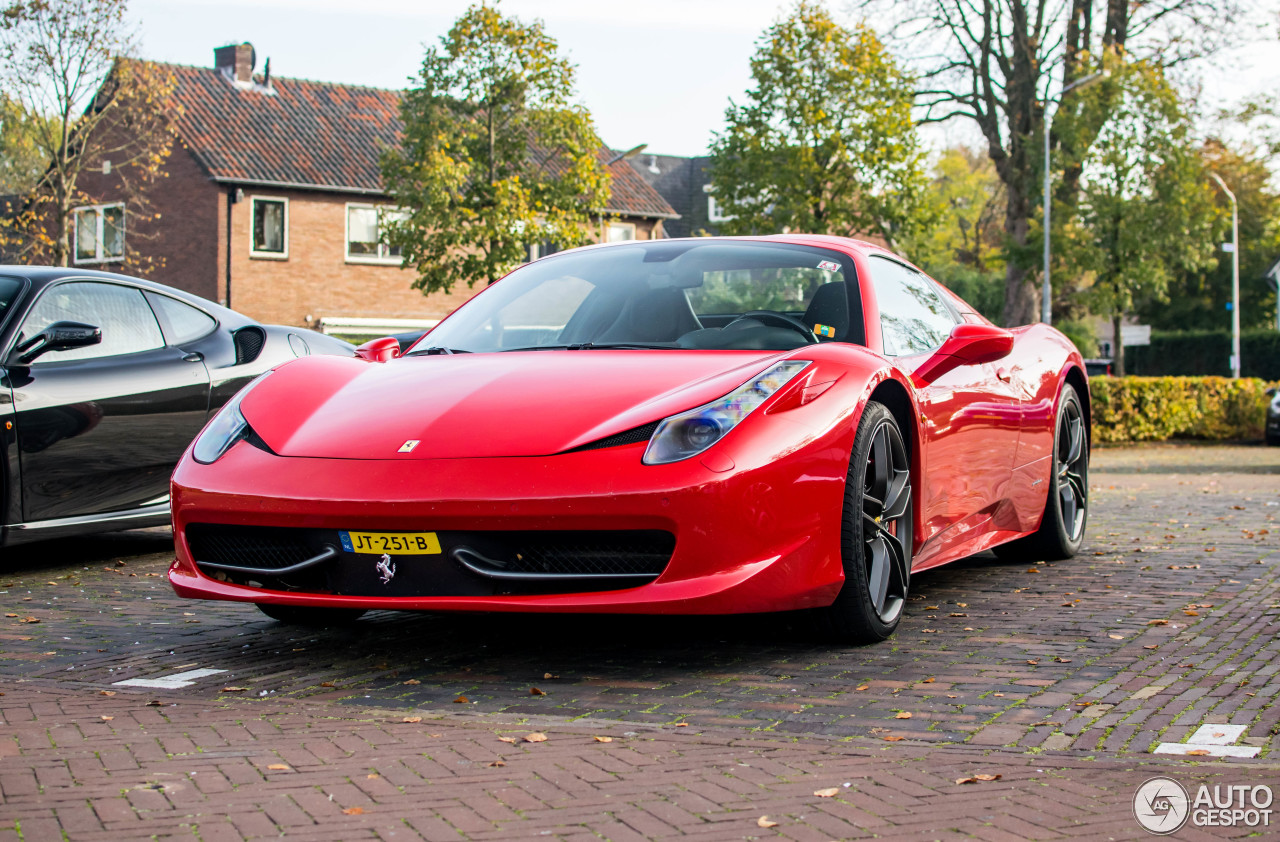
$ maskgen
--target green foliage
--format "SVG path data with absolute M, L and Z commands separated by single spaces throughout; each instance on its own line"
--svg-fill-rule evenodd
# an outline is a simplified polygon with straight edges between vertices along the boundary
M 1280 194 L 1273 185 L 1273 175 L 1266 153 L 1248 145 L 1230 149 L 1220 140 L 1210 139 L 1200 151 L 1203 170 L 1217 173 L 1236 195 L 1239 205 L 1241 325 L 1245 328 L 1274 325 L 1275 293 L 1261 278 L 1280 255 Z M 1231 314 L 1225 307 L 1231 300 L 1231 259 L 1223 253 L 1214 265 L 1176 271 L 1169 285 L 1167 301 L 1140 301 L 1135 309 L 1141 321 L 1165 330 L 1208 329 L 1229 327 Z M 1231 240 L 1229 199 L 1218 189 L 1216 198 L 1220 213 L 1219 223 L 1209 236 L 1213 246 Z
M 1133 373 L 1150 376 L 1171 375 L 1228 375 L 1231 349 L 1231 335 L 1229 330 L 1152 331 L 1151 345 L 1127 348 Z M 1280 379 L 1280 333 L 1271 327 L 1241 331 L 1241 359 L 1243 376 L 1275 380 Z
M 57 118 L 49 118 L 39 114 L 31 114 L 17 101 L 7 94 L 0 93 L 0 194 L 26 194 L 35 189 L 50 161 L 39 143 L 41 136 L 60 129 L 50 123 Z
M 1091 276 L 1094 283 L 1084 291 L 1093 311 L 1117 319 L 1132 311 L 1139 300 L 1164 300 L 1174 272 L 1213 266 L 1213 233 L 1220 221 L 1207 176 L 1189 141 L 1191 123 L 1187 110 L 1158 67 L 1145 62 L 1112 63 L 1112 79 L 1081 94 L 1111 97 L 1112 111 L 1095 141 L 1084 167 L 1081 192 L 1075 218 L 1069 221 L 1062 253 L 1075 274 Z
M 931 276 L 963 299 L 978 312 L 988 319 L 998 323 L 1003 309 L 1005 282 L 1002 274 L 985 273 L 975 269 L 951 263 L 939 265 L 924 265 Z
M 1191 438 L 1220 440 L 1257 439 L 1262 438 L 1266 407 L 1269 401 L 1266 390 L 1276 384 L 1253 378 L 1232 379 L 1219 377 L 1097 377 L 1090 381 L 1093 436 L 1096 442 L 1164 441 L 1173 438 Z
M 929 209 L 926 216 L 935 222 L 905 238 L 902 245 L 912 260 L 936 278 L 954 276 L 958 270 L 1003 274 L 1005 270 L 1003 221 L 1005 192 L 994 167 L 987 154 L 962 146 L 945 149 L 934 164 L 930 184 L 924 199 Z
M 401 148 L 385 151 L 382 163 L 384 185 L 407 215 L 388 226 L 388 243 L 401 249 L 405 265 L 417 271 L 415 286 L 427 293 L 483 280 L 491 283 L 524 260 L 530 244 L 549 241 L 563 248 L 586 242 L 591 210 L 605 208 L 609 194 L 608 178 L 599 158 L 601 147 L 586 109 L 574 104 L 574 70 L 538 21 L 528 24 L 501 15 L 493 5 L 472 5 L 435 47 L 428 48 L 414 87 L 405 93 L 400 110 L 405 129 Z
M 748 103 L 726 109 L 727 128 L 713 140 L 711 178 L 717 201 L 732 218 L 721 225 L 723 232 L 741 234 L 782 232 L 879 236 L 892 245 L 926 222 L 924 158 L 912 118 L 912 80 L 901 71 L 871 28 L 860 24 L 850 30 L 837 24 L 820 4 L 801 0 L 787 18 L 771 26 L 759 41 L 751 65 L 755 88 L 747 93 Z
M 1088 320 L 1068 320 L 1055 323 L 1055 327 L 1070 339 L 1084 358 L 1096 357 L 1098 353 L 1098 345 L 1096 331 L 1092 322 Z

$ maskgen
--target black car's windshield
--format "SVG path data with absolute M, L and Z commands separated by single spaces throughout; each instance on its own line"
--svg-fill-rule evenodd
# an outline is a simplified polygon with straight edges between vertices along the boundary
M 539 349 L 661 348 L 783 350 L 823 341 L 864 342 L 861 308 L 851 259 L 835 251 L 788 244 L 707 239 L 702 241 L 656 241 L 577 251 L 546 258 L 518 269 L 491 290 L 468 303 L 424 338 L 421 346 L 475 352 Z

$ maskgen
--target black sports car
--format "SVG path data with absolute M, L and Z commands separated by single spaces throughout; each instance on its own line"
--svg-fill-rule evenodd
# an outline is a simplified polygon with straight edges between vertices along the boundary
M 287 359 L 312 354 L 352 355 L 352 345 L 312 331 L 258 323 L 229 309 L 167 286 L 120 275 L 74 269 L 0 266 L 0 375 L 0 436 L 4 446 L 0 544 L 9 545 L 65 535 L 160 525 L 169 522 L 169 477 L 181 454 L 215 410 L 258 374 Z

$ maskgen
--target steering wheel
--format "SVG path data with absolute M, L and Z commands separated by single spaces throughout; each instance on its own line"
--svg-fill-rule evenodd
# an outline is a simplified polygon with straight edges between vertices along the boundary
M 807 340 L 805 344 L 817 344 L 818 340 L 812 330 L 798 319 L 780 312 L 768 310 L 753 310 L 743 314 L 726 325 L 724 329 L 727 329 L 738 322 L 749 319 L 767 324 L 771 323 L 775 326 L 791 329 L 801 334 Z

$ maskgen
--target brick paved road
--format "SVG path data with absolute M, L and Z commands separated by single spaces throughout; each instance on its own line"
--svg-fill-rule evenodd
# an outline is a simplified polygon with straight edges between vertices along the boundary
M 789 617 L 690 619 L 372 615 L 347 632 L 302 632 L 281 626 L 243 605 L 179 602 L 163 581 L 169 538 L 163 530 L 5 550 L 0 650 L 0 840 L 166 837 L 233 840 L 286 833 L 289 838 L 652 838 L 696 833 L 699 838 L 1136 838 L 1144 835 L 1128 811 L 1135 785 L 1160 772 L 1191 782 L 1280 784 L 1274 736 L 1280 732 L 1280 585 L 1280 448 L 1166 446 L 1096 452 L 1093 469 L 1094 518 L 1083 557 L 1057 564 L 1008 564 L 985 557 L 921 575 L 899 633 L 886 645 L 849 650 L 822 644 Z M 1204 722 L 1245 726 L 1238 744 L 1262 749 L 1255 760 L 1152 755 L 1160 742 L 1180 743 Z M 171 690 L 115 686 L 116 681 L 159 678 L 197 669 L 226 670 Z M 1187 830 L 1177 838 L 1219 838 L 1250 830 Z M 548 735 L 546 743 L 502 742 L 535 729 Z M 1000 781 L 955 784 L 978 773 L 1002 775 Z

